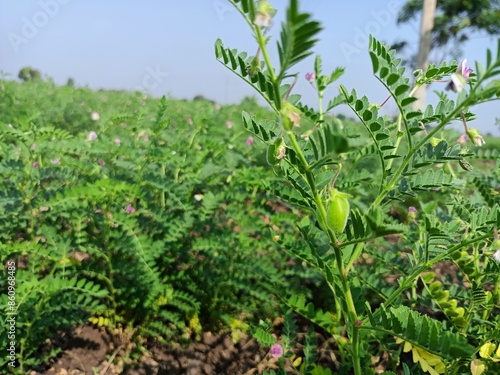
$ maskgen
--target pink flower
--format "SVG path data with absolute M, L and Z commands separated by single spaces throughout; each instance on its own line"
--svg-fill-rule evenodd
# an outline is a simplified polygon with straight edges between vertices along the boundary
M 279 343 L 275 343 L 271 348 L 270 350 L 270 354 L 276 359 L 282 357 L 284 352 L 282 347 Z
M 100 119 L 100 117 L 99 113 L 95 112 L 92 112 L 91 115 L 91 119 L 94 121 L 96 121 Z
M 114 141 L 117 146 L 120 146 L 121 142 L 122 141 L 118 138 L 115 138 Z
M 147 135 L 144 135 L 143 139 L 145 140 L 143 141 L 147 141 L 145 142 L 149 141 L 149 135 L 145 134 Z
M 248 146 L 252 146 L 254 142 L 254 140 L 252 136 L 249 136 L 246 141 L 246 145 Z
M 100 166 L 104 166 L 105 165 L 105 161 L 104 163 L 103 159 L 99 159 L 98 162 L 98 163 Z
M 228 120 L 228 121 L 225 122 L 226 127 L 229 129 L 231 129 L 233 126 L 233 122 Z
M 215 110 L 219 111 L 221 109 L 221 105 L 219 104 L 215 104 Z
M 469 74 L 473 72 L 473 70 L 467 66 L 467 59 L 464 59 L 461 66 L 461 73 L 463 77 L 467 80 L 469 79 Z
M 417 223 L 416 219 L 418 212 L 418 210 L 413 206 L 409 206 L 408 209 L 408 218 L 412 220 L 416 225 Z
M 451 80 L 446 88 L 455 92 L 461 92 L 469 79 L 470 74 L 473 70 L 467 66 L 467 59 L 464 59 L 461 65 L 461 69 L 450 76 Z
M 35 162 L 32 163 L 32 167 L 36 169 L 40 168 L 39 167 L 39 163 L 35 161 Z
M 306 80 L 312 84 L 315 80 L 315 72 L 310 72 L 312 73 L 306 73 L 305 76 Z
M 189 116 L 186 120 L 187 124 L 192 125 L 193 123 L 193 121 Z
M 462 144 L 466 144 L 469 138 L 467 134 L 461 134 L 457 140 L 457 143 Z
M 125 209 L 127 214 L 131 214 L 135 212 L 135 211 L 134 207 L 130 204 L 128 204 Z
M 92 141 L 97 139 L 97 133 L 94 131 L 90 131 L 92 132 L 89 132 L 87 139 L 88 137 L 88 140 Z

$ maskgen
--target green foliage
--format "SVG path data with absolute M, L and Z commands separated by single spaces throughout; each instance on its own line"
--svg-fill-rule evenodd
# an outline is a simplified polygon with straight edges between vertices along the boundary
M 428 106 L 423 112 L 414 110 L 412 104 L 417 100 L 413 95 L 419 86 L 457 74 L 457 62 L 431 64 L 427 70 L 415 72 L 416 84 L 413 88 L 393 50 L 371 36 L 368 47 L 374 75 L 386 89 L 398 108 L 397 120 L 379 115 L 380 106 L 356 91 L 340 85 L 340 95 L 330 100 L 327 111 L 342 103 L 351 108 L 359 122 L 346 127 L 323 111 L 324 92 L 344 72 L 343 68 L 336 69 L 329 75 L 323 74 L 321 57 L 314 60 L 314 74 L 308 73 L 307 78 L 317 92 L 319 110 L 303 105 L 299 95 L 291 93 L 294 86 L 279 87 L 292 59 L 287 59 L 285 44 L 293 40 L 290 36 L 307 21 L 312 34 L 321 27 L 311 22 L 308 15 L 298 16 L 297 1 L 291 1 L 278 46 L 279 65 L 276 69 L 268 58 L 268 38 L 264 38 L 251 13 L 252 2 L 245 3 L 234 2 L 254 32 L 259 50 L 265 60 L 258 65 L 263 77 L 260 85 L 253 85 L 268 102 L 276 115 L 275 120 L 261 119 L 243 110 L 243 121 L 247 130 L 263 141 L 268 150 L 268 161 L 286 184 L 274 189 L 275 194 L 309 213 L 296 224 L 303 239 L 285 238 L 278 240 L 284 250 L 321 275 L 326 292 L 309 295 L 292 291 L 283 300 L 292 309 L 336 338 L 342 330 L 347 337 L 347 345 L 338 344 L 345 372 L 359 375 L 373 371 L 368 364 L 374 350 L 390 352 L 395 374 L 400 354 L 388 340 L 391 335 L 404 343 L 404 352 L 412 351 L 415 365 L 402 364 L 404 373 L 428 371 L 443 373 L 447 367 L 456 374 L 470 364 L 482 341 L 489 339 L 487 319 L 498 309 L 498 299 L 487 288 L 499 286 L 498 263 L 491 260 L 492 251 L 480 252 L 496 238 L 499 223 L 497 195 L 498 173 L 488 173 L 487 161 L 473 165 L 469 162 L 480 158 L 497 160 L 494 152 L 482 153 L 449 139 L 457 136 L 444 128 L 453 120 L 460 120 L 475 147 L 483 145 L 483 137 L 466 123 L 474 119 L 471 106 L 499 98 L 498 83 L 500 47 L 496 57 L 488 50 L 486 68 L 476 63 L 475 71 L 462 78 L 465 83 L 454 100 L 441 91 L 437 106 Z M 345 228 L 332 228 L 324 224 L 331 215 L 326 193 L 337 189 L 348 194 L 351 211 Z M 418 281 L 421 274 L 448 262 L 461 272 L 457 276 L 459 285 L 469 285 L 462 291 L 448 279 L 436 280 L 427 273 L 423 289 Z M 222 50 L 222 41 L 216 41 L 216 57 L 239 76 L 248 69 L 248 62 L 236 63 L 236 52 Z M 312 43 L 305 42 L 292 50 L 297 57 L 309 55 Z M 411 310 L 416 307 L 429 309 L 431 315 L 443 313 L 445 323 Z M 498 330 L 497 321 L 490 326 Z
M 20 371 L 32 369 L 57 354 L 57 349 L 43 344 L 59 332 L 89 321 L 107 328 L 111 333 L 119 326 L 134 333 L 132 339 L 139 344 L 150 336 L 163 343 L 182 342 L 200 337 L 201 331 L 225 329 L 235 317 L 252 322 L 260 315 L 275 316 L 278 302 L 274 295 L 299 282 L 306 274 L 295 266 L 277 268 L 287 262 L 288 256 L 278 252 L 271 235 L 293 235 L 297 214 L 265 192 L 266 182 L 274 176 L 262 159 L 253 156 L 245 142 L 247 136 L 234 106 L 217 109 L 211 102 L 198 100 L 190 103 L 166 99 L 156 100 L 138 93 L 110 92 L 54 86 L 51 82 L 24 82 L 0 81 L 0 172 L 2 176 L 0 199 L 1 261 L 17 261 L 17 328 L 23 338 L 18 347 Z M 6 311 L 6 283 L 2 283 L 2 312 Z M 7 344 L 6 331 L 0 330 L 2 346 Z M 256 106 L 254 112 L 265 117 L 268 112 Z M 265 154 L 265 150 L 253 147 L 257 153 Z
M 285 77 L 287 72 L 291 67 L 312 54 L 311 50 L 318 40 L 314 38 L 321 30 L 320 24 L 312 20 L 310 15 L 306 13 L 301 13 L 298 8 L 298 0 L 292 0 L 287 11 L 286 20 L 283 24 L 280 35 L 280 40 L 278 43 L 278 52 L 281 69 L 277 79 L 278 83 Z
M 463 337 L 457 333 L 447 330 L 443 324 L 428 317 L 415 312 L 404 306 L 394 307 L 387 309 L 381 305 L 379 317 L 376 321 L 372 313 L 368 312 L 368 316 L 371 326 L 379 332 L 401 338 L 432 353 L 448 359 L 465 358 L 471 357 L 475 350 L 473 346 L 469 345 Z

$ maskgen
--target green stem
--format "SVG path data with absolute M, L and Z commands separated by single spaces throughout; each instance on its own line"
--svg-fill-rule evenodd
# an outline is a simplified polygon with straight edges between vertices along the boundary
M 353 297 L 349 286 L 346 272 L 342 258 L 342 254 L 339 246 L 335 244 L 334 249 L 339 276 L 343 290 L 347 309 L 348 331 L 351 341 L 351 353 L 354 370 L 355 375 L 362 375 L 362 371 L 360 362 L 359 343 L 359 332 L 358 319 Z M 331 230 L 327 231 L 331 233 Z
M 333 230 L 328 229 L 327 232 L 334 250 L 339 277 L 344 295 L 347 309 L 345 313 L 347 319 L 348 331 L 351 341 L 351 358 L 353 363 L 355 375 L 362 375 L 359 351 L 359 328 L 357 324 L 358 320 L 353 297 L 349 285 L 340 247 L 338 243 L 336 235 Z M 294 133 L 291 131 L 286 131 L 292 146 L 303 166 L 307 181 L 313 195 L 314 200 L 318 208 L 318 214 L 322 216 L 322 221 L 326 223 L 326 208 L 317 190 L 315 182 L 309 165 L 298 143 Z
M 268 52 L 266 46 L 266 42 L 264 37 L 261 31 L 260 27 L 254 26 L 254 32 L 257 37 L 257 41 L 260 48 L 266 65 L 269 73 L 270 80 L 272 81 L 275 93 L 276 98 L 274 102 L 277 110 L 279 111 L 281 108 L 281 98 L 278 97 L 280 92 L 279 87 L 279 83 L 275 74 Z
M 402 139 L 405 136 L 402 132 L 402 122 L 403 116 L 402 112 L 400 112 L 398 117 L 397 130 L 397 139 L 395 143 L 395 147 L 392 152 L 392 155 L 396 155 L 398 149 Z M 412 96 L 417 90 L 420 86 L 421 85 L 417 85 L 410 91 L 409 96 Z M 392 166 L 394 159 L 390 159 L 387 164 L 386 169 L 389 170 Z
M 324 119 L 323 101 L 324 97 L 324 92 L 322 91 L 318 91 L 318 101 L 319 109 L 318 107 L 319 113 L 319 123 L 322 123 Z

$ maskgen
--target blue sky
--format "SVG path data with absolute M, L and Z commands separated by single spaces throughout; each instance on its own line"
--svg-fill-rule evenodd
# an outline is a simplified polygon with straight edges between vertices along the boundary
M 117 0 L 102 1 L 98 0 L 0 0 L 0 70 L 14 78 L 22 67 L 30 65 L 51 77 L 59 84 L 64 84 L 71 76 L 79 87 L 143 90 L 155 96 L 167 95 L 172 97 L 191 99 L 198 94 L 225 104 L 239 102 L 243 97 L 255 94 L 253 90 L 215 60 L 213 44 L 219 36 L 226 46 L 254 54 L 257 49 L 248 27 L 238 13 L 224 0 L 145 1 Z M 402 39 L 408 40 L 413 48 L 417 49 L 419 20 L 403 26 L 396 25 L 396 15 L 405 0 L 340 1 L 330 0 L 302 0 L 300 8 L 311 13 L 325 27 L 314 51 L 322 56 L 324 71 L 329 72 L 338 66 L 346 67 L 346 74 L 337 82 L 368 96 L 372 102 L 381 103 L 387 96 L 383 88 L 371 74 L 371 66 L 367 51 L 367 36 L 370 32 L 377 38 L 387 43 Z M 470 62 L 477 60 L 484 63 L 486 47 L 495 50 L 496 38 L 477 33 L 463 46 L 464 56 Z M 500 134 L 494 118 L 500 116 L 498 101 L 476 107 L 477 120 L 470 124 L 484 132 Z M 305 103 L 315 106 L 315 93 L 303 77 L 306 72 L 312 70 L 314 56 L 294 67 L 301 77 L 294 92 L 302 94 Z M 275 45 L 287 0 L 270 1 L 278 10 L 271 36 L 272 58 L 276 61 Z M 338 93 L 338 83 L 326 95 L 326 102 Z M 387 114 L 395 114 L 395 107 L 389 103 L 384 107 Z M 436 95 L 429 91 L 428 102 L 436 102 Z M 433 84 L 431 90 L 444 89 L 444 84 Z M 350 116 L 347 109 L 338 110 Z

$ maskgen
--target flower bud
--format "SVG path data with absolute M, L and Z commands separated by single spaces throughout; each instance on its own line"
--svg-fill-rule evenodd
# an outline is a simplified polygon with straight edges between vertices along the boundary
M 485 141 L 483 137 L 477 129 L 473 128 L 468 128 L 466 132 L 468 136 L 474 144 L 476 146 L 480 147 L 484 145 L 485 143 Z

